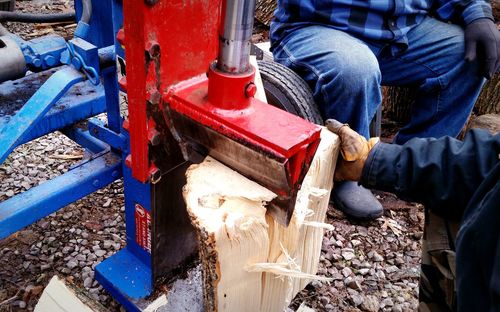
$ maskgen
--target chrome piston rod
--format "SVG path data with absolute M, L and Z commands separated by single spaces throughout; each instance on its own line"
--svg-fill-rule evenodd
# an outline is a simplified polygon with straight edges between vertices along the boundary
M 248 72 L 250 67 L 249 62 L 251 43 L 251 39 L 254 21 L 255 6 L 256 0 L 223 0 L 222 17 L 222 25 L 219 32 L 219 53 L 217 63 L 217 69 L 223 72 L 236 74 Z

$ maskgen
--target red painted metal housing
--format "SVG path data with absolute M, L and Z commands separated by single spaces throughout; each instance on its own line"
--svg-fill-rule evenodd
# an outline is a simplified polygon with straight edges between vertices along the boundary
M 302 119 L 250 97 L 254 91 L 253 80 L 253 72 L 240 75 L 233 75 L 216 72 L 211 65 L 217 56 L 221 4 L 220 0 L 165 0 L 148 7 L 143 1 L 124 1 L 124 21 L 125 39 L 127 70 L 127 91 L 129 99 L 129 123 L 131 142 L 131 163 L 133 176 L 140 181 L 146 181 L 149 177 L 152 164 L 148 155 L 148 138 L 152 124 L 149 120 L 147 105 L 156 104 L 156 94 L 162 94 L 163 103 L 159 104 L 169 109 L 265 155 L 278 160 L 285 165 L 289 186 L 297 187 L 300 183 L 319 143 L 320 128 Z M 167 120 L 167 125 L 175 124 L 175 120 Z
M 285 164 L 288 177 L 288 189 L 272 189 L 280 194 L 287 194 L 291 188 L 298 188 L 319 143 L 320 137 L 320 127 L 312 124 L 298 117 L 251 97 L 234 105 L 239 109 L 231 109 L 225 104 L 229 101 L 226 97 L 216 96 L 211 96 L 210 92 L 224 93 L 225 91 L 210 87 L 212 73 L 208 78 L 201 76 L 179 84 L 171 89 L 165 100 L 171 109 L 227 137 L 261 153 Z M 219 79 L 225 80 L 225 89 L 231 90 L 231 94 L 241 93 L 244 97 L 246 85 L 228 76 Z M 216 100 L 225 99 L 224 103 L 212 102 Z M 231 80 L 235 80 L 236 84 L 231 84 Z M 233 89 L 226 87 L 233 85 Z
M 140 1 L 123 1 L 124 27 L 125 34 L 120 34 L 120 38 L 124 40 L 127 68 L 127 90 L 129 106 L 129 118 L 131 145 L 131 163 L 133 177 L 144 183 L 149 177 L 148 124 L 147 101 L 147 88 L 153 84 L 158 84 L 158 92 L 163 93 L 171 86 L 182 81 L 207 72 L 209 65 L 217 56 L 218 42 L 218 32 L 221 0 L 161 0 L 152 6 Z M 150 72 L 151 68 L 146 66 L 147 62 L 145 55 L 151 41 L 159 45 L 159 72 Z

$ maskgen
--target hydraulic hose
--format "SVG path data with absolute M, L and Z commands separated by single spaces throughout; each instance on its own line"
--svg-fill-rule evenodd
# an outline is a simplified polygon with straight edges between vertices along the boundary
M 56 22 L 75 21 L 75 12 L 67 13 L 60 13 L 42 14 L 22 13 L 16 12 L 0 11 L 0 22 L 12 22 L 35 23 L 51 23 Z

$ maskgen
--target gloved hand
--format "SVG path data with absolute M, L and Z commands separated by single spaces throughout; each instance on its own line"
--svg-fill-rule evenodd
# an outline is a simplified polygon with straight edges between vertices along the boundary
M 361 176 L 364 165 L 371 149 L 379 142 L 379 138 L 371 138 L 368 141 L 362 136 L 350 128 L 347 124 L 343 124 L 333 119 L 328 119 L 325 124 L 328 129 L 339 136 L 341 141 L 340 148 L 341 157 L 338 160 L 334 176 L 334 180 L 339 181 L 347 180 L 354 181 L 360 181 Z
M 481 73 L 485 78 L 489 79 L 500 70 L 500 33 L 493 21 L 487 18 L 483 18 L 476 20 L 465 27 L 465 59 L 468 61 L 474 61 L 478 56 L 481 65 L 482 66 Z M 477 55 L 479 51 L 479 56 Z

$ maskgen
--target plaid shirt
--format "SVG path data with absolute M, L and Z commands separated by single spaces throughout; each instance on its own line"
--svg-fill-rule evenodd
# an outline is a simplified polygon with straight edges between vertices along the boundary
M 407 48 L 408 44 L 406 35 L 410 29 L 417 25 L 429 14 L 442 20 L 468 24 L 477 19 L 486 17 L 493 20 L 491 7 L 488 0 L 278 0 L 278 7 L 275 13 L 275 18 L 271 24 L 271 42 L 275 45 L 291 31 L 296 28 L 308 25 L 325 25 L 348 33 L 363 40 L 367 40 L 385 43 L 395 43 L 393 53 Z

